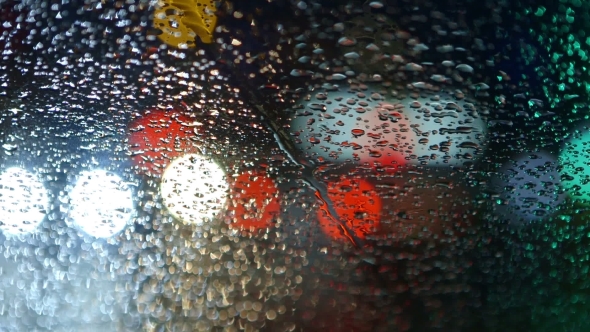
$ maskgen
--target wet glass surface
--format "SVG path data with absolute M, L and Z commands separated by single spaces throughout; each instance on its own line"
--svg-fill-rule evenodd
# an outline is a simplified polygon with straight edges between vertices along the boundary
M 390 1 L 267 0 L 245 1 L 180 0 L 163 1 L 0 0 L 0 331 L 588 331 L 588 297 L 590 141 L 587 68 L 589 45 L 588 3 L 579 0 L 543 1 L 394 0 Z

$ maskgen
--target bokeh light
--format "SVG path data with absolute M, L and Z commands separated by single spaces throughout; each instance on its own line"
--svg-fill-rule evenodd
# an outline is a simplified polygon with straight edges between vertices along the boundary
M 49 197 L 47 191 L 37 177 L 31 173 L 19 168 L 14 167 L 8 169 L 0 175 L 0 229 L 6 236 L 16 236 L 34 232 L 43 220 L 49 208 Z
M 364 240 L 370 235 L 377 233 L 379 229 L 380 223 L 382 203 L 381 198 L 377 193 L 373 184 L 366 180 L 361 178 L 342 178 L 338 181 L 333 181 L 328 184 L 328 196 L 334 203 L 334 207 L 341 221 L 345 223 L 349 230 L 354 233 L 357 237 Z M 320 208 L 317 214 L 320 226 L 323 232 L 333 240 L 344 241 L 346 238 L 341 227 L 336 220 L 332 219 L 324 209 Z
M 195 136 L 195 127 L 191 126 L 191 122 L 189 118 L 176 111 L 169 111 L 153 109 L 131 123 L 129 127 L 128 143 L 132 158 L 133 163 L 139 173 L 159 176 L 172 160 L 181 156 L 187 153 L 192 153 L 196 152 L 196 145 L 190 138 Z
M 436 92 L 418 97 L 412 96 L 403 99 L 402 104 L 405 111 L 409 116 L 411 128 L 417 133 L 417 139 L 413 153 L 417 157 L 410 160 L 409 164 L 433 166 L 461 166 L 466 162 L 471 161 L 482 155 L 486 131 L 486 123 L 477 111 L 477 103 L 473 100 L 468 100 L 461 91 L 451 95 L 445 92 Z
M 131 190 L 125 181 L 115 174 L 104 170 L 94 170 L 90 171 L 84 171 L 80 173 L 72 187 L 68 189 L 67 222 L 77 228 L 86 234 L 98 238 L 108 238 L 118 233 L 123 230 L 132 216 L 133 212 L 133 195 Z
M 302 99 L 299 103 L 303 108 L 297 110 L 291 122 L 291 131 L 296 137 L 297 146 L 312 157 L 338 162 L 349 160 L 373 162 L 404 164 L 406 156 L 410 156 L 415 136 L 409 125 L 408 119 L 409 115 L 395 107 L 395 103 L 388 94 L 387 89 L 374 86 L 369 87 L 364 85 L 338 90 L 328 90 L 324 92 L 312 92 L 310 100 Z
M 569 140 L 565 144 L 559 158 L 560 170 L 561 178 L 563 182 L 564 189 L 575 199 L 580 200 L 590 200 L 590 132 L 588 126 L 584 126 L 578 130 L 575 130 L 571 135 Z
M 496 209 L 503 217 L 509 218 L 513 224 L 519 221 L 531 221 L 540 220 L 553 214 L 558 206 L 565 198 L 565 194 L 561 185 L 560 176 L 557 165 L 557 158 L 546 152 L 539 152 L 517 156 L 501 168 L 498 177 L 493 180 L 499 195 L 495 205 Z
M 165 206 L 174 217 L 186 223 L 200 225 L 210 221 L 220 213 L 226 206 L 228 186 L 225 173 L 218 164 L 211 160 L 196 154 L 188 154 L 173 161 L 164 172 L 161 184 L 161 193 Z
M 254 232 L 258 230 L 269 228 L 279 215 L 281 207 L 279 201 L 277 184 L 264 171 L 252 172 L 245 171 L 232 180 L 230 187 L 229 213 L 231 220 L 230 227 Z
M 153 26 L 159 30 L 157 35 L 165 44 L 182 49 L 192 48 L 196 46 L 195 39 L 198 36 L 204 44 L 213 42 L 213 31 L 216 26 L 217 18 L 215 14 L 216 6 L 213 0 L 176 0 L 172 1 L 168 0 L 159 3 L 154 14 Z

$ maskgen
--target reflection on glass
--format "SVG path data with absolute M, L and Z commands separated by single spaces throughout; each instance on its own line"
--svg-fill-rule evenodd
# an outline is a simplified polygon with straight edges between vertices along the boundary
M 83 171 L 78 177 L 74 186 L 69 191 L 69 206 L 67 214 L 68 222 L 87 234 L 97 238 L 107 238 L 122 231 L 131 217 L 133 205 L 132 192 L 126 183 L 116 174 L 102 170 L 94 170 L 92 171 Z
M 187 223 L 200 225 L 213 218 L 225 207 L 228 187 L 224 171 L 214 162 L 196 154 L 188 154 L 173 161 L 164 172 L 161 184 L 161 192 L 165 206 L 174 217 Z
M 8 168 L 0 177 L 0 229 L 5 235 L 9 236 L 22 235 L 33 232 L 43 220 L 48 209 L 49 200 L 47 192 L 37 177 L 29 172 L 18 168 Z

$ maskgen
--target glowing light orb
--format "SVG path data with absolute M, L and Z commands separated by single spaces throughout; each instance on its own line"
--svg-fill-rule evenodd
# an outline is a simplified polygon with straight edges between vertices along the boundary
M 274 219 L 279 215 L 281 206 L 278 197 L 278 189 L 276 184 L 266 173 L 262 172 L 246 172 L 242 173 L 232 181 L 230 192 L 229 210 L 232 221 L 230 227 L 254 232 L 258 230 L 265 229 L 271 226 Z
M 520 221 L 531 221 L 540 220 L 552 214 L 558 206 L 566 198 L 561 186 L 560 175 L 558 171 L 556 158 L 546 152 L 539 152 L 519 156 L 502 167 L 499 172 L 500 178 L 494 179 L 493 183 L 499 193 L 499 197 L 496 201 L 496 210 L 513 222 Z
M 196 46 L 194 37 L 199 36 L 203 43 L 213 43 L 213 33 L 217 22 L 215 1 L 211 0 L 175 0 L 173 1 L 163 1 L 158 4 L 154 13 L 153 26 L 162 32 L 157 35 L 162 41 L 171 46 L 183 49 L 192 48 Z
M 26 171 L 19 168 L 8 168 L 0 177 L 0 230 L 7 236 L 15 236 L 22 235 L 34 232 L 43 220 L 49 208 L 49 197 L 47 191 L 36 176 Z
M 340 162 L 347 160 L 354 160 L 358 162 L 372 162 L 405 164 L 405 158 L 411 154 L 413 142 L 415 136 L 409 125 L 408 116 L 404 111 L 400 110 L 382 88 L 362 86 L 339 90 L 315 92 L 311 94 L 311 99 L 299 101 L 302 108 L 296 110 L 291 122 L 291 130 L 295 137 L 296 146 L 313 158 L 330 160 Z
M 573 198 L 580 200 L 590 200 L 590 131 L 587 125 L 580 129 L 582 130 L 577 130 L 572 134 L 570 139 L 566 143 L 559 157 L 559 164 L 562 166 L 560 171 L 565 189 Z
M 83 171 L 77 178 L 73 187 L 67 189 L 69 196 L 69 203 L 67 209 L 67 217 L 66 221 L 88 235 L 98 238 L 106 238 L 114 235 L 123 230 L 132 216 L 133 210 L 133 199 L 131 190 L 125 182 L 117 175 L 111 172 L 100 170 L 93 170 L 91 171 Z
M 461 93 L 453 95 L 444 92 L 438 93 L 429 92 L 419 96 L 410 96 L 400 101 L 403 111 L 408 115 L 411 128 L 417 134 L 413 152 L 414 158 L 410 159 L 409 164 L 435 167 L 446 166 L 461 166 L 466 162 L 474 160 L 482 154 L 487 131 L 485 122 L 479 114 L 474 101 L 466 100 Z
M 141 117 L 132 122 L 129 128 L 128 142 L 133 164 L 137 167 L 138 172 L 150 175 L 161 175 L 163 171 L 170 163 L 174 159 L 188 153 L 195 153 L 197 150 L 195 143 L 189 139 L 195 136 L 194 129 L 190 124 L 189 118 L 175 111 L 151 110 Z
M 340 181 L 328 183 L 328 195 L 332 202 L 340 220 L 345 223 L 350 231 L 354 232 L 357 237 L 364 240 L 369 235 L 374 234 L 379 231 L 382 202 L 373 185 L 369 182 L 363 179 L 354 178 L 350 179 L 341 177 Z M 340 226 L 321 208 L 318 212 L 318 218 L 322 231 L 332 239 L 342 241 L 346 239 Z
M 164 172 L 161 184 L 161 192 L 164 203 L 168 211 L 176 218 L 186 223 L 200 225 L 213 219 L 224 209 L 226 205 L 228 186 L 225 173 L 216 163 L 197 154 L 188 154 L 173 161 Z

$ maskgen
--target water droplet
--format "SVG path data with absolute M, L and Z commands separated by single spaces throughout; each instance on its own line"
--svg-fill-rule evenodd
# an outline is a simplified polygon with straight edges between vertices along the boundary
M 379 151 L 373 150 L 372 150 L 369 152 L 369 156 L 376 158 L 380 158 L 382 155 Z
M 440 83 L 445 82 L 449 79 L 446 76 L 442 75 L 432 75 L 431 78 L 433 80 Z
M 436 50 L 441 53 L 448 53 L 454 51 L 454 47 L 451 45 L 447 45 L 449 44 L 445 45 L 437 46 Z
M 466 141 L 467 142 L 462 142 L 457 146 L 460 148 L 470 148 L 475 149 L 479 148 L 479 146 L 478 144 L 474 142 Z
M 415 63 L 408 63 L 405 67 L 406 70 L 411 71 L 422 71 L 423 69 L 423 67 L 422 66 Z
M 371 43 L 366 46 L 367 51 L 368 50 L 373 51 L 379 51 L 380 49 L 376 44 L 372 43 Z
M 12 152 L 16 150 L 17 150 L 18 146 L 14 144 L 9 144 L 7 143 L 2 145 L 3 149 L 5 149 L 7 153 L 8 152 Z
M 457 65 L 456 68 L 457 70 L 468 73 L 472 73 L 474 68 L 469 65 L 465 64 L 459 64 L 461 65 Z
M 351 134 L 356 137 L 359 137 L 365 134 L 365 131 L 361 129 L 353 129 L 352 131 L 351 129 Z
M 342 80 L 346 79 L 346 76 L 342 74 L 333 74 L 331 77 L 332 80 Z
M 298 61 L 298 62 L 303 63 L 308 63 L 311 59 L 311 57 L 307 56 L 303 56 L 299 58 Z
M 384 4 L 378 1 L 373 1 L 369 3 L 369 6 L 375 9 L 378 9 L 383 8 Z
M 429 47 L 422 43 L 415 45 L 413 49 L 415 51 L 420 51 L 418 52 L 429 50 Z
M 379 147 L 384 147 L 388 145 L 390 143 L 386 140 L 381 140 L 383 141 L 379 141 L 374 144 Z
M 302 1 L 301 1 L 297 3 L 297 7 L 301 10 L 303 10 L 307 9 L 307 6 L 306 2 Z
M 345 58 L 350 59 L 357 59 L 361 56 L 356 52 L 349 52 L 344 55 Z
M 297 69 L 293 69 L 290 74 L 292 76 L 297 77 L 306 76 L 310 76 L 314 73 L 313 72 L 306 70 Z
M 343 37 L 338 40 L 338 43 L 343 46 L 351 46 L 356 45 L 357 41 L 353 38 Z

